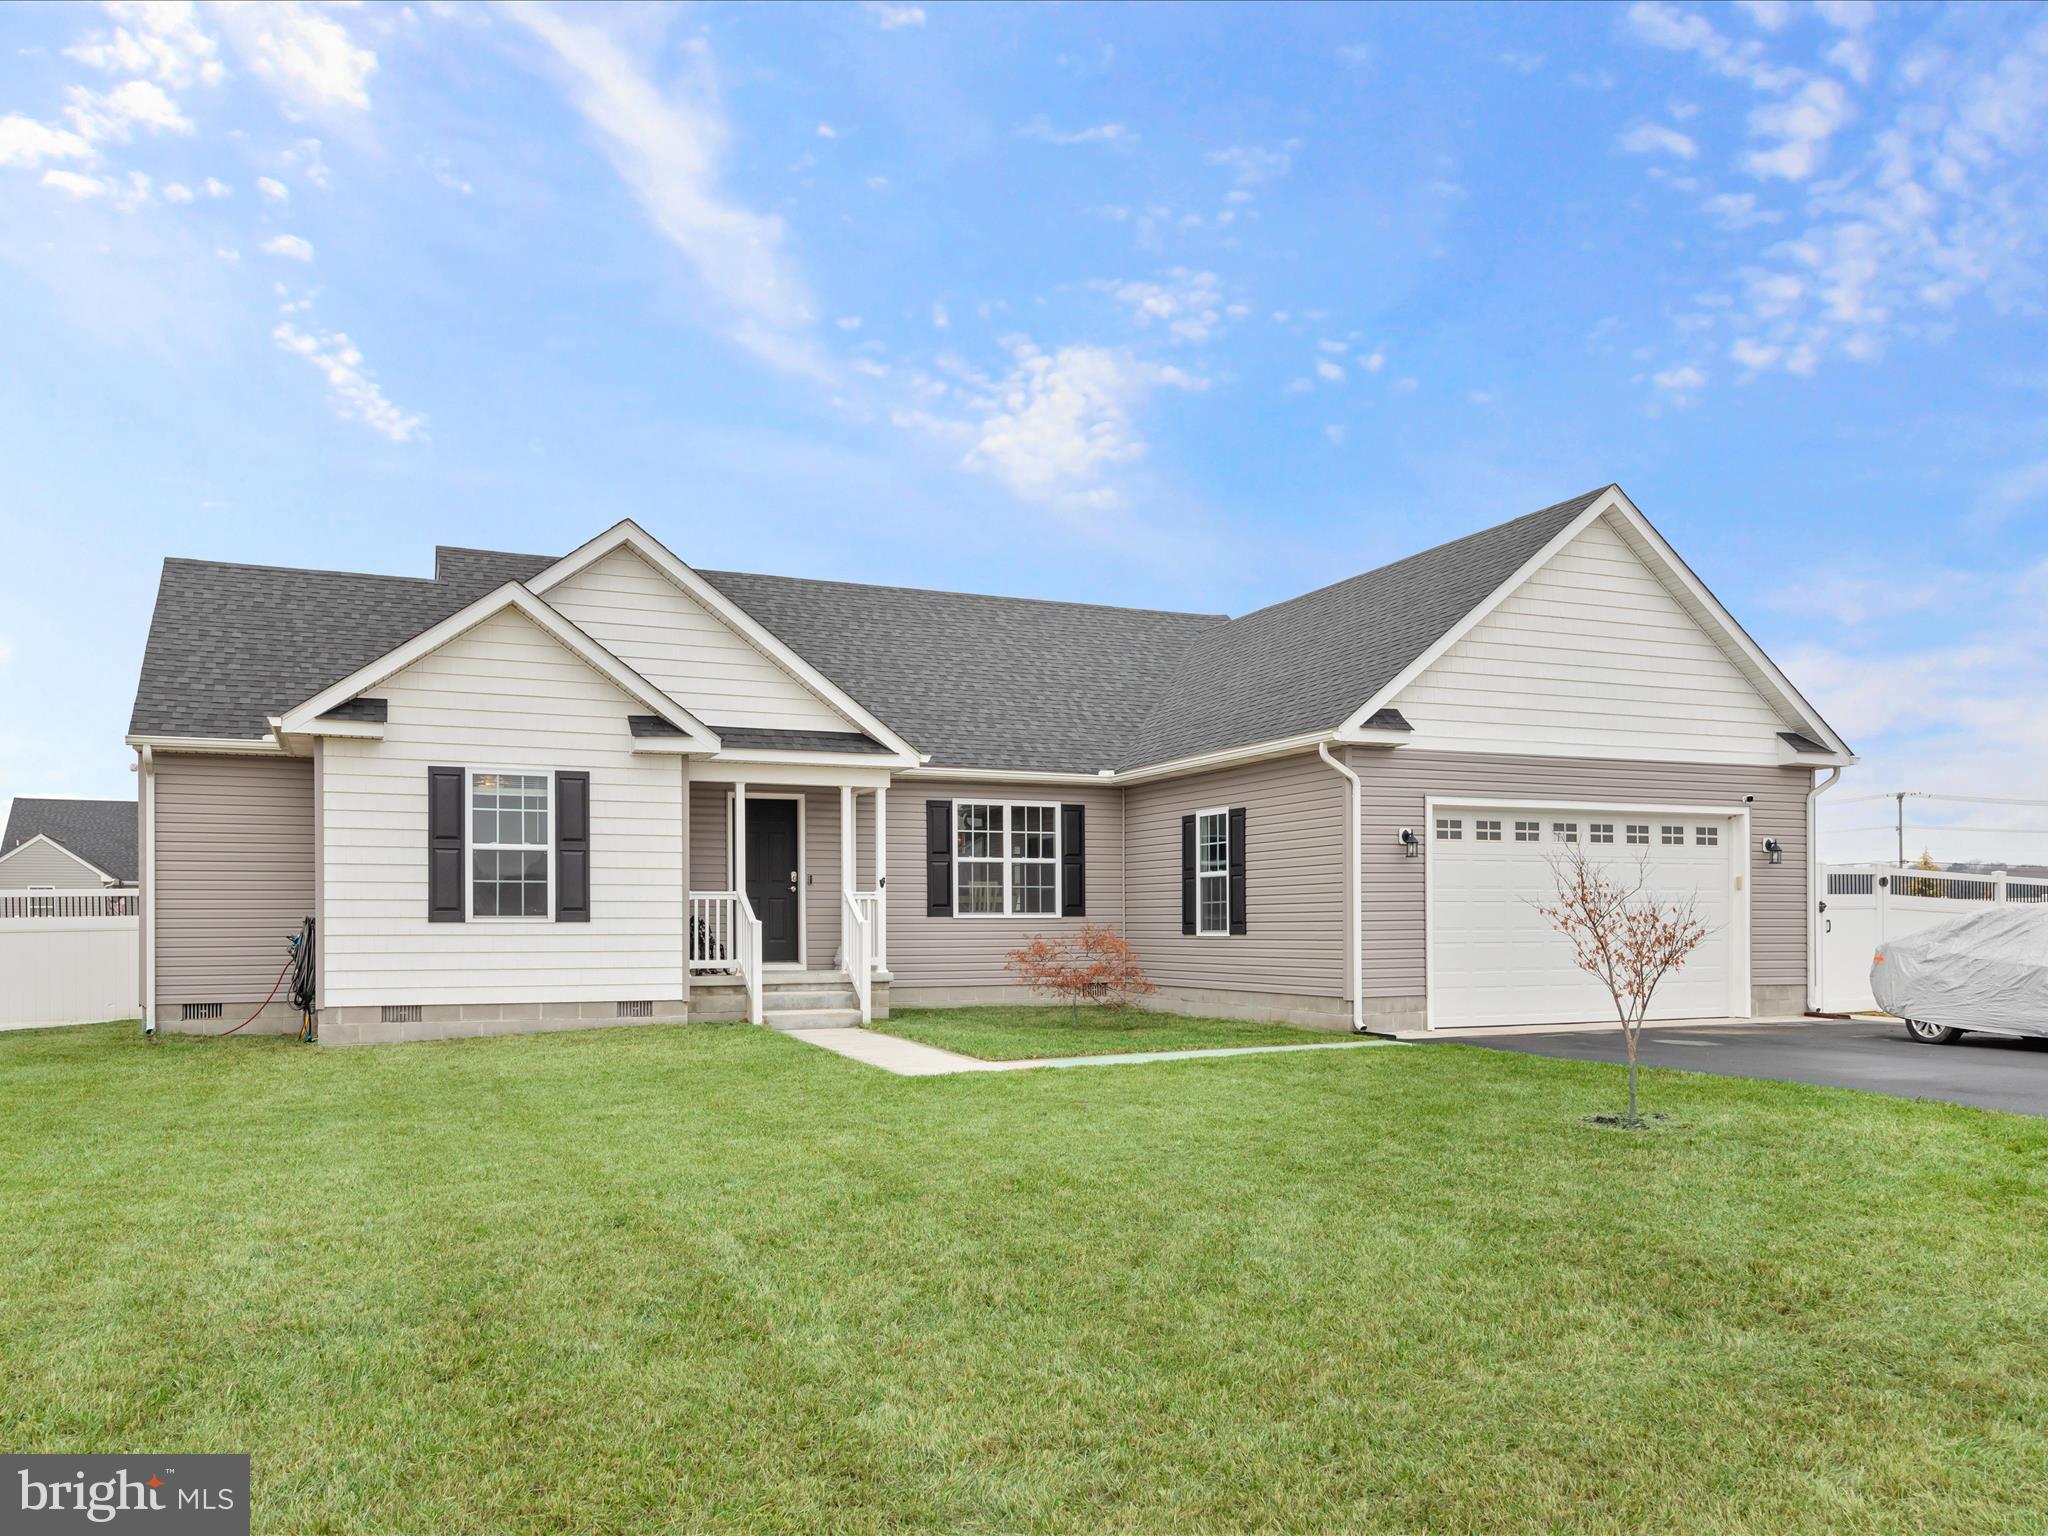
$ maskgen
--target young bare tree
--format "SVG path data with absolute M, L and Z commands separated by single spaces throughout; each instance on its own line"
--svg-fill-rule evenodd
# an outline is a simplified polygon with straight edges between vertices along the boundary
M 1084 1001 L 1114 1009 L 1125 1007 L 1133 998 L 1158 991 L 1143 972 L 1126 938 L 1113 926 L 1084 924 L 1077 934 L 1027 935 L 1024 947 L 1010 951 L 1004 968 L 1018 975 L 1032 991 L 1069 1003 L 1071 1020 L 1078 1025 L 1078 1006 Z
M 1696 915 L 1693 899 L 1667 903 L 1647 894 L 1648 866 L 1639 861 L 1631 877 L 1615 878 L 1574 843 L 1551 861 L 1555 885 L 1554 901 L 1536 908 L 1574 947 L 1576 966 L 1594 977 L 1608 990 L 1624 1033 L 1627 1062 L 1627 1127 L 1638 1128 L 1637 1058 L 1640 1035 L 1656 989 L 1667 976 L 1679 970 L 1709 931 Z

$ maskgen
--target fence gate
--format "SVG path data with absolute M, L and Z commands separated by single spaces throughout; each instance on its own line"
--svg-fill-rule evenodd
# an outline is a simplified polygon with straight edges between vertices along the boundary
M 2013 878 L 2002 872 L 1977 874 L 1925 871 L 1906 866 L 1883 864 L 1823 865 L 1824 882 L 1821 954 L 1821 1009 L 1827 1012 L 1869 1012 L 1878 1008 L 1869 983 L 1873 955 L 1886 939 L 1910 935 L 1998 902 L 2048 903 L 2048 880 Z
M 81 891 L 0 891 L 0 1030 L 134 1018 L 139 1015 L 139 892 L 97 889 Z

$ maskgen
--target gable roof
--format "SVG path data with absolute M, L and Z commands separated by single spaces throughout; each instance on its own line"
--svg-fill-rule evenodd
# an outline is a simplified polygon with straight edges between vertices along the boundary
M 1367 716 L 1388 706 L 1391 688 L 1493 601 L 1579 519 L 1627 502 L 1611 485 L 1238 618 L 713 570 L 690 571 L 842 695 L 926 755 L 932 768 L 1081 773 L 1134 769 L 1341 728 L 1400 729 Z M 533 583 L 564 557 L 440 547 L 434 581 L 167 560 L 130 731 L 135 735 L 262 738 L 268 715 L 322 691 L 503 583 Z M 1704 589 L 1705 613 L 1758 658 L 1760 679 L 1786 698 L 1791 723 L 1827 742 L 1837 739 Z
M 107 875 L 132 884 L 137 878 L 137 806 L 134 800 L 81 800 L 15 797 L 4 834 L 0 836 L 0 858 L 41 835 Z

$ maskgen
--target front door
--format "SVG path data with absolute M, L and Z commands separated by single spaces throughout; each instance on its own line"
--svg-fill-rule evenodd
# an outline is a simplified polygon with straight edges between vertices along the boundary
M 763 963 L 794 963 L 799 960 L 801 911 L 798 826 L 798 802 L 785 799 L 750 799 L 747 804 L 746 825 L 747 894 L 761 925 Z

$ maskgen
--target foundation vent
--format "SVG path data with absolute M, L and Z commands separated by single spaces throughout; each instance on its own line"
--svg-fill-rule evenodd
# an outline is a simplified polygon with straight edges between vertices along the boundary
M 421 1018 L 421 1006 L 417 1004 L 409 1005 L 382 1005 L 381 1010 L 381 1022 L 389 1024 L 418 1023 Z
M 617 1018 L 651 1018 L 653 1013 L 653 1002 L 645 1000 L 639 1001 L 621 1001 L 617 1003 Z
M 183 1004 L 181 1017 L 184 1021 L 205 1020 L 215 1020 L 223 1018 L 223 1005 L 218 1002 Z

